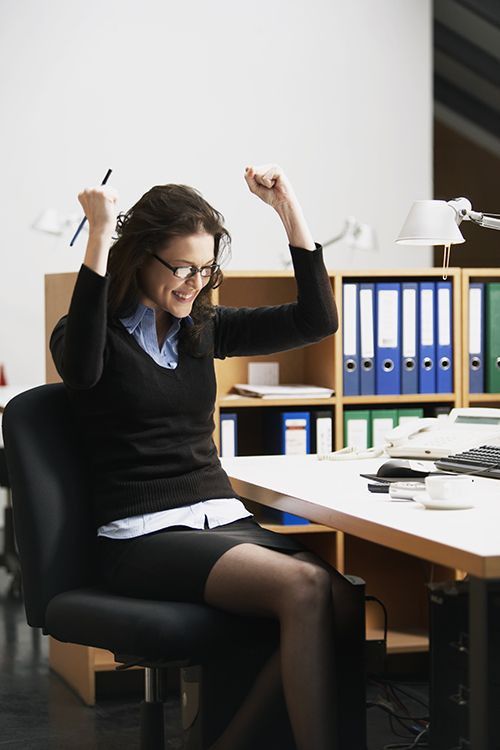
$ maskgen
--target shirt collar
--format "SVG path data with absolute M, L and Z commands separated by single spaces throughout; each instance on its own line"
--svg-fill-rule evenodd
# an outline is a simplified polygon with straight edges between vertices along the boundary
M 131 315 L 120 319 L 120 321 L 129 333 L 133 334 L 136 329 L 141 325 L 145 317 L 151 317 L 154 321 L 154 311 L 142 303 L 138 303 L 137 307 L 134 313 Z M 182 321 L 186 320 L 190 325 L 194 324 L 191 315 L 181 319 L 172 316 L 172 324 L 168 332 L 167 339 L 178 333 Z

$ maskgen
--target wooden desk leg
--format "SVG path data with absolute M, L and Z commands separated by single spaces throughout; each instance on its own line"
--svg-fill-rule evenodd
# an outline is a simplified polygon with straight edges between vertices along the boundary
M 489 686 L 489 645 L 488 636 L 489 632 L 488 621 L 488 581 L 471 576 L 470 583 L 469 614 L 469 683 L 470 691 L 469 714 L 470 738 L 472 750 L 490 750 L 489 742 L 491 714 L 490 702 L 491 698 Z

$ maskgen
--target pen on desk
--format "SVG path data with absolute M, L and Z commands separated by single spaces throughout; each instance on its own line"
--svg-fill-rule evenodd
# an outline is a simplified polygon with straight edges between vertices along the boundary
M 69 244 L 71 248 L 75 242 L 87 219 L 85 215 L 76 230 Z M 102 181 L 100 186 L 105 185 L 110 176 L 112 172 L 112 169 L 108 169 L 103 180 Z

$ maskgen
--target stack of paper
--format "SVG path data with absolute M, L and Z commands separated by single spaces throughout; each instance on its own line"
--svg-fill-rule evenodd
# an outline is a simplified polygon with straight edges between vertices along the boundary
M 330 398 L 334 393 L 333 389 L 316 386 L 297 384 L 275 385 L 266 385 L 236 384 L 233 388 L 241 395 L 259 398 L 269 399 L 278 398 L 295 398 L 299 399 L 310 398 Z

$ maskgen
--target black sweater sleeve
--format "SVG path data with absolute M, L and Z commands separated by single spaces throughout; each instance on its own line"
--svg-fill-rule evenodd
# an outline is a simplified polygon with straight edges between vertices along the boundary
M 251 308 L 239 308 L 217 307 L 214 324 L 214 353 L 217 358 L 224 358 L 228 356 L 267 354 L 294 348 L 315 342 L 335 332 L 338 327 L 338 316 L 330 280 L 324 264 L 321 246 L 317 245 L 315 251 L 308 251 L 300 248 L 290 247 L 297 286 L 297 301 L 289 304 Z
M 93 387 L 100 379 L 103 369 L 106 338 L 107 314 L 107 300 L 109 277 L 102 277 L 83 264 L 77 278 L 68 314 L 58 322 L 52 333 L 50 341 L 50 349 L 56 368 L 64 383 L 73 389 L 87 389 Z

